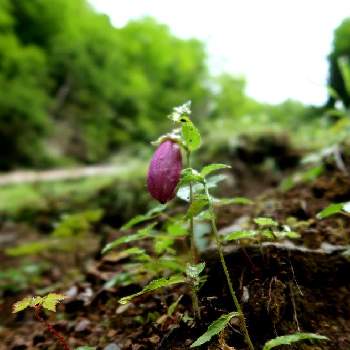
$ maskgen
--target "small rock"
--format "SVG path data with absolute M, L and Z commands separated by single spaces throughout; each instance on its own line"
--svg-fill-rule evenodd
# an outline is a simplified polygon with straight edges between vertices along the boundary
M 81 333 L 90 332 L 89 327 L 91 323 L 88 319 L 83 319 L 79 321 L 75 327 L 75 332 Z
M 106 347 L 105 346 L 103 350 L 121 350 L 121 349 L 118 345 L 114 343 L 112 343 L 108 344 Z

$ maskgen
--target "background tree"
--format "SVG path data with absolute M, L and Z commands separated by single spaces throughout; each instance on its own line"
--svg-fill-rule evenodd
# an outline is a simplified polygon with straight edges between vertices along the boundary
M 203 44 L 196 40 L 183 40 L 175 37 L 168 28 L 149 18 L 131 22 L 122 29 L 113 28 L 107 16 L 96 13 L 85 0 L 0 0 L 0 86 L 2 93 L 0 100 L 0 143 L 7 156 L 1 160 L 0 167 L 4 169 L 16 166 L 47 166 L 52 158 L 57 160 L 66 157 L 85 162 L 94 162 L 103 160 L 128 142 L 149 140 L 162 131 L 164 116 L 169 110 L 169 106 L 177 105 L 192 97 L 195 111 L 204 108 L 208 92 L 207 81 L 206 53 Z
M 334 35 L 332 52 L 329 56 L 329 86 L 335 91 L 342 101 L 346 107 L 350 107 L 350 96 L 345 84 L 338 61 L 341 57 L 349 62 L 350 58 L 350 18 L 346 18 L 341 24 L 335 31 Z M 335 100 L 334 96 L 329 96 L 328 106 L 334 106 Z

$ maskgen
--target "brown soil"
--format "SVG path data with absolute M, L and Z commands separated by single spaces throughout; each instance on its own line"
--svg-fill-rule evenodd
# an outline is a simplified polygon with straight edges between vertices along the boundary
M 253 193 L 257 195 L 255 204 L 250 206 L 227 206 L 219 211 L 219 227 L 224 228 L 236 223 L 244 216 L 246 225 L 252 225 L 252 219 L 258 216 L 272 217 L 281 224 L 287 223 L 302 236 L 292 242 L 268 242 L 262 245 L 245 244 L 239 247 L 232 245 L 226 246 L 226 258 L 236 291 L 243 306 L 250 332 L 256 349 L 262 349 L 263 344 L 273 337 L 298 331 L 313 332 L 327 336 L 330 340 L 326 342 L 299 344 L 291 348 L 307 350 L 350 350 L 350 263 L 343 253 L 350 241 L 349 216 L 335 215 L 323 220 L 318 220 L 315 215 L 330 203 L 350 200 L 350 177 L 333 166 L 327 168 L 325 173 L 313 182 L 299 184 L 287 192 L 281 192 L 266 185 L 263 193 L 252 185 L 249 190 L 239 194 Z M 126 306 L 118 305 L 118 298 L 139 291 L 141 286 L 134 284 L 124 287 L 106 289 L 102 287 L 104 282 L 121 270 L 124 259 L 107 260 L 98 256 L 89 262 L 80 281 L 71 284 L 65 289 L 70 298 L 61 305 L 57 314 L 50 315 L 51 322 L 68 340 L 71 347 L 89 344 L 102 350 L 118 350 L 165 349 L 178 350 L 189 349 L 190 344 L 205 331 L 208 325 L 222 314 L 234 309 L 229 297 L 225 279 L 215 251 L 209 248 L 201 257 L 207 261 L 206 272 L 208 279 L 200 291 L 200 300 L 202 315 L 201 321 L 194 322 L 186 321 L 186 315 L 191 315 L 191 301 L 185 286 L 176 286 L 141 296 Z M 1 308 L 4 327 L 0 329 L 0 349 L 9 350 L 42 349 L 59 349 L 51 337 L 34 318 L 29 310 L 14 316 L 10 314 L 10 305 L 21 296 L 11 292 L 2 297 Z M 216 337 L 199 349 L 247 350 L 235 318 L 220 337 Z M 171 316 L 167 315 L 168 306 L 179 298 L 183 294 L 176 310 Z

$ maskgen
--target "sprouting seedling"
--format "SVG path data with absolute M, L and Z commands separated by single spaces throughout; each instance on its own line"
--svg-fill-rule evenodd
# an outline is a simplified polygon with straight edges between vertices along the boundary
M 57 342 L 61 345 L 64 350 L 71 350 L 68 344 L 62 335 L 54 329 L 54 328 L 48 321 L 44 319 L 41 315 L 43 309 L 54 312 L 56 312 L 56 307 L 58 303 L 65 299 L 65 296 L 61 294 L 51 293 L 43 297 L 39 296 L 30 297 L 26 297 L 19 301 L 14 304 L 12 312 L 15 313 L 22 311 L 30 307 L 34 309 L 34 313 L 36 318 L 43 324 L 44 324 L 48 331 L 56 338 Z

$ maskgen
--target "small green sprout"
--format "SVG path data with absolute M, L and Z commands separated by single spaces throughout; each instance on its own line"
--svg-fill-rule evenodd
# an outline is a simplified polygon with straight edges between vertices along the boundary
M 56 331 L 52 325 L 41 316 L 42 308 L 49 311 L 56 312 L 56 305 L 66 298 L 64 295 L 55 293 L 50 293 L 43 297 L 40 296 L 26 297 L 19 301 L 14 304 L 12 312 L 17 313 L 22 311 L 28 308 L 34 308 L 35 317 L 42 323 L 46 326 L 47 330 L 57 339 L 57 342 L 61 344 L 64 350 L 71 350 L 68 344 L 64 338 L 60 333 Z

